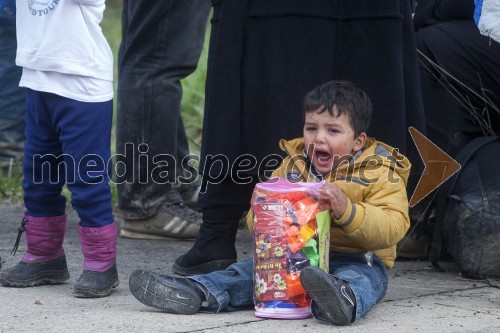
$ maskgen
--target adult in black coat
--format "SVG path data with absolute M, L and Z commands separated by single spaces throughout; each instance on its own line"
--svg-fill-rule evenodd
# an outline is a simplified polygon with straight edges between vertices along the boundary
M 368 134 L 398 148 L 415 163 L 420 160 L 415 150 L 407 150 L 412 143 L 407 128 L 412 125 L 423 132 L 424 126 L 410 0 L 271 0 L 212 0 L 214 10 L 209 50 L 205 111 L 200 169 L 204 183 L 198 204 L 203 210 L 203 222 L 196 242 L 190 251 L 177 259 L 173 267 L 174 272 L 185 275 L 204 273 L 224 268 L 236 260 L 234 242 L 240 216 L 248 208 L 253 187 L 265 169 L 259 166 L 262 161 L 270 166 L 278 166 L 265 156 L 282 153 L 278 146 L 279 139 L 302 136 L 303 113 L 301 101 L 305 93 L 317 85 L 335 79 L 349 80 L 367 92 L 373 102 L 374 114 Z M 253 162 L 239 177 L 251 176 L 246 184 L 235 184 L 235 169 L 230 170 L 234 162 L 245 164 L 238 157 L 249 153 Z
M 468 143 L 477 137 L 488 135 L 500 135 L 500 44 L 489 38 L 481 35 L 473 19 L 474 11 L 474 0 L 419 0 L 415 11 L 414 22 L 416 33 L 416 41 L 420 66 L 421 89 L 426 123 L 426 134 L 430 140 L 453 157 Z M 434 226 L 431 220 L 426 222 L 422 219 L 425 215 L 423 209 L 430 205 L 434 197 L 430 196 L 415 209 L 409 211 L 413 221 L 412 232 L 399 244 L 403 245 L 398 250 L 398 256 L 407 258 L 426 257 L 433 238 Z
M 423 99 L 426 117 L 428 137 L 440 147 L 453 156 L 474 138 L 486 135 L 500 135 L 500 43 L 481 35 L 473 19 L 474 11 L 474 0 L 420 0 L 416 10 L 415 17 L 416 39 L 421 61 L 420 69 Z

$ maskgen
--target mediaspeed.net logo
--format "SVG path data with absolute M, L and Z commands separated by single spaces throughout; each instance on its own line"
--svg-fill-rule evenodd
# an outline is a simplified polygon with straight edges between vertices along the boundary
M 147 144 L 140 144 L 137 149 L 133 144 L 129 143 L 125 145 L 125 154 L 116 154 L 108 158 L 104 158 L 97 154 L 90 154 L 77 158 L 69 154 L 62 154 L 58 156 L 51 154 L 35 154 L 32 159 L 33 171 L 33 182 L 37 184 L 48 183 L 52 184 L 64 182 L 70 184 L 78 181 L 93 184 L 103 182 L 111 182 L 117 184 L 147 184 L 151 182 L 158 184 L 171 184 L 175 183 L 188 184 L 195 182 L 199 173 L 203 175 L 201 192 L 204 192 L 209 184 L 218 184 L 228 179 L 237 184 L 248 184 L 258 180 L 271 178 L 272 172 L 280 165 L 287 170 L 296 170 L 305 158 L 302 154 L 291 156 L 283 167 L 284 158 L 280 155 L 270 154 L 259 161 L 257 157 L 249 154 L 240 155 L 231 162 L 229 158 L 223 154 L 207 155 L 204 160 L 200 162 L 200 156 L 192 154 L 179 158 L 169 154 L 150 155 Z M 381 156 L 368 156 L 362 160 L 360 164 L 371 165 L 381 167 L 384 163 Z M 399 177 L 393 177 L 396 160 L 391 162 L 389 180 L 398 183 Z M 361 170 L 360 175 L 365 183 L 369 183 L 377 181 Z M 346 162 L 345 168 L 350 168 L 354 158 L 342 157 Z M 300 173 L 296 172 L 291 182 L 300 181 Z M 331 169 L 334 178 L 336 171 Z M 351 178 L 343 180 L 351 182 Z
M 200 162 L 200 156 L 193 154 L 178 158 L 169 154 L 150 155 L 148 144 L 142 143 L 136 147 L 131 143 L 126 143 L 123 154 L 116 154 L 106 159 L 97 154 L 89 154 L 77 159 L 70 155 L 64 154 L 57 156 L 50 154 L 37 154 L 33 156 L 33 183 L 38 184 L 46 183 L 55 184 L 60 182 L 71 184 L 77 181 L 93 184 L 103 182 L 109 182 L 117 184 L 147 184 L 151 182 L 158 184 L 189 184 L 196 181 L 199 173 L 203 175 L 200 193 L 204 193 L 210 184 L 218 184 L 228 179 L 237 184 L 247 184 L 255 182 L 255 177 L 260 180 L 270 178 L 273 171 L 284 162 L 282 155 L 274 154 L 269 155 L 260 160 L 250 154 L 244 154 L 239 156 L 230 163 L 230 158 L 222 154 L 208 155 Z M 425 169 L 409 202 L 411 208 L 438 187 L 460 169 L 460 165 L 448 155 L 414 128 L 409 130 L 425 165 Z M 345 161 L 343 168 L 350 169 L 355 162 L 364 165 L 371 165 L 371 170 L 378 167 L 388 167 L 383 156 L 372 155 L 364 158 L 361 162 L 350 156 L 334 157 Z M 388 181 L 399 182 L 400 178 L 395 175 L 401 155 L 397 151 L 390 152 Z M 285 169 L 295 172 L 290 182 L 295 182 L 300 179 L 300 173 L 296 172 L 298 164 L 304 163 L 305 155 L 296 155 L 289 158 Z M 378 181 L 360 168 L 358 177 L 347 177 L 342 180 L 346 182 L 354 182 L 362 180 L 364 185 Z

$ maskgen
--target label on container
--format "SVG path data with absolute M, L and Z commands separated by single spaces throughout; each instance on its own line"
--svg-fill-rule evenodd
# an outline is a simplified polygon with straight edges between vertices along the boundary
M 256 219 L 254 226 L 254 235 L 255 291 L 255 299 L 259 301 L 280 300 L 288 300 L 287 279 L 286 254 L 287 254 L 285 226 L 283 222 L 286 215 L 286 211 L 290 204 L 287 200 L 271 200 L 254 203 L 253 208 Z

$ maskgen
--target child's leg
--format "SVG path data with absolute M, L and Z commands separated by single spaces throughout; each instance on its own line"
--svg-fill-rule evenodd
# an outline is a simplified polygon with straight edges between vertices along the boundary
M 63 154 L 62 147 L 59 141 L 57 130 L 54 126 L 50 107 L 45 100 L 45 94 L 27 88 L 26 93 L 26 141 L 24 150 L 23 173 L 24 178 L 22 184 L 24 192 L 24 201 L 28 215 L 35 217 L 61 216 L 65 214 L 66 198 L 61 194 L 66 178 L 66 171 L 71 165 L 70 160 Z
M 109 169 L 111 165 L 110 142 L 113 106 L 112 100 L 107 102 L 87 103 L 77 101 L 51 94 L 50 100 L 54 107 L 53 117 L 57 128 L 63 152 L 72 163 L 68 168 L 67 185 L 72 194 L 71 202 L 80 217 L 79 232 L 84 260 L 84 272 L 75 285 L 75 296 L 82 297 L 89 297 L 108 296 L 112 287 L 118 286 L 118 280 L 115 262 L 117 234 L 112 212 Z
M 382 300 L 387 290 L 388 281 L 387 270 L 385 266 L 377 256 L 373 255 L 372 260 L 366 258 L 364 254 L 333 254 L 330 259 L 330 273 L 335 276 L 347 282 L 354 294 L 356 299 L 356 319 L 364 317 L 373 307 L 377 303 Z
M 26 208 L 26 213 L 20 229 L 20 234 L 24 228 L 26 232 L 27 250 L 22 261 L 12 269 L 3 271 L 0 277 L 0 283 L 12 286 L 26 287 L 49 283 L 59 283 L 68 279 L 69 275 L 62 245 L 64 237 L 66 221 L 65 208 L 65 199 L 61 192 L 66 177 L 61 146 L 58 140 L 58 135 L 53 126 L 50 110 L 45 102 L 43 93 L 26 89 L 26 140 L 24 152 L 23 169 L 24 180 L 22 184 L 24 191 L 24 200 Z M 16 242 L 16 250 L 19 241 Z
M 330 258 L 330 275 L 317 267 L 310 266 L 303 269 L 300 275 L 301 282 L 308 295 L 312 297 L 311 310 L 315 318 L 322 322 L 337 325 L 349 325 L 357 319 L 365 316 L 377 302 L 381 300 L 385 294 L 388 280 L 386 269 L 382 262 L 375 256 L 368 258 L 363 254 L 332 254 Z
M 109 185 L 111 162 L 110 146 L 113 106 L 113 101 L 97 103 L 85 103 L 58 96 L 52 95 L 58 106 L 54 113 L 54 117 L 56 121 L 63 153 L 72 161 L 72 167 L 74 167 L 69 175 L 70 165 L 68 169 L 67 185 L 72 194 L 71 203 L 79 215 L 81 228 L 99 228 L 107 226 L 114 222 L 111 201 L 111 193 Z
M 253 304 L 253 263 L 252 259 L 245 259 L 229 266 L 225 271 L 216 271 L 208 274 L 200 275 L 196 275 L 188 277 L 204 286 L 210 294 L 214 296 L 218 304 L 218 309 L 214 312 L 220 312 L 221 310 L 232 311 L 247 307 Z
M 167 276 L 143 270 L 136 270 L 131 274 L 129 282 L 130 289 L 135 298 L 145 305 L 157 308 L 167 312 L 181 314 L 192 314 L 200 310 L 215 312 L 224 311 L 233 311 L 253 306 L 253 264 L 252 259 L 246 259 L 231 265 L 226 270 L 213 272 L 208 274 L 198 275 L 187 277 L 179 277 Z

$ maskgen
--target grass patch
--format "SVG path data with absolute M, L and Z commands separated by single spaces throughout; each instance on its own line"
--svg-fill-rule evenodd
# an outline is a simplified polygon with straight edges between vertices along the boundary
M 23 199 L 22 182 L 22 166 L 20 162 L 14 162 L 14 159 L 9 159 L 8 165 L 2 166 L 2 176 L 0 179 L 0 195 L 2 199 L 11 202 L 17 202 Z

